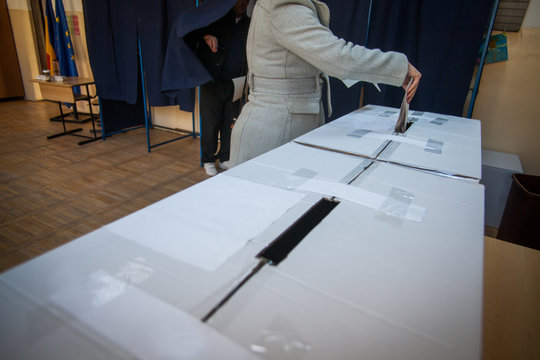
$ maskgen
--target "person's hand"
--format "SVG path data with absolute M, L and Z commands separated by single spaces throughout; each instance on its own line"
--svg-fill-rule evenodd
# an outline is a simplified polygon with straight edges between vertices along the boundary
M 408 65 L 408 71 L 404 82 L 402 86 L 407 92 L 406 96 L 407 98 L 407 104 L 411 102 L 417 90 L 421 76 L 422 76 L 420 72 L 409 62 Z M 411 85 L 408 88 L 408 85 L 411 80 L 412 79 Z
M 218 39 L 214 36 L 208 34 L 203 36 L 206 43 L 213 53 L 216 53 L 218 50 Z

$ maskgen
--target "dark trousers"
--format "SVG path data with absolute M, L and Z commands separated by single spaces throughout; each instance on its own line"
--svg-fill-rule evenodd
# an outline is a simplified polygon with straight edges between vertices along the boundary
M 230 153 L 230 141 L 233 123 L 233 118 L 238 117 L 239 105 L 239 100 L 233 103 L 232 99 L 234 91 L 234 86 L 232 81 L 214 81 L 201 85 L 200 90 L 201 135 L 202 163 L 214 162 L 217 158 L 222 162 L 228 161 Z M 219 153 L 216 155 L 218 140 L 218 133 L 221 143 Z

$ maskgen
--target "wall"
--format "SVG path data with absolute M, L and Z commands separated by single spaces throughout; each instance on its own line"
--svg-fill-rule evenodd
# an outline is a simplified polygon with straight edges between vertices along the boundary
M 502 62 L 486 65 L 481 80 L 478 95 L 472 117 L 482 121 L 482 148 L 497 151 L 511 153 L 519 155 L 525 174 L 526 173 L 540 176 L 540 78 L 540 22 L 540 16 L 538 12 L 540 5 L 540 0 L 532 0 L 524 21 L 531 28 L 523 28 L 519 33 L 508 33 L 508 44 L 509 60 Z
M 8 0 L 6 1 L 10 18 L 21 71 L 25 93 L 25 98 L 31 100 L 41 99 L 41 94 L 37 85 L 28 81 L 40 74 L 38 57 L 36 51 L 36 44 L 32 28 L 32 19 L 29 10 L 29 6 L 26 0 Z
M 21 75 L 18 57 L 17 54 L 10 20 L 6 2 L 0 2 L 0 47 L 2 50 L 2 55 L 0 58 L 0 99 L 5 99 L 23 97 L 24 95 L 24 88 Z
M 540 0 L 531 0 L 528 7 L 527 12 L 524 18 L 522 25 L 523 28 L 540 28 Z

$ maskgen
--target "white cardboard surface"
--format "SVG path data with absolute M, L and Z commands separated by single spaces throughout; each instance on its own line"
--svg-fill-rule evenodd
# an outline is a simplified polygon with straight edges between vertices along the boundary
M 523 169 L 518 155 L 492 151 L 486 149 L 482 149 L 482 166 L 488 166 L 505 171 L 509 173 L 522 173 Z
M 79 287 L 82 280 L 88 278 L 97 271 L 104 271 L 150 294 L 164 302 L 170 303 L 200 319 L 233 287 L 235 283 L 257 263 L 255 256 L 260 250 L 261 246 L 250 243 L 232 256 L 216 272 L 209 272 L 138 244 L 128 239 L 123 238 L 102 227 L 97 230 L 2 274 L 1 279 L 40 305 L 46 305 L 49 298 L 68 289 Z
M 270 359 L 396 359 L 479 359 L 481 355 L 483 224 L 483 189 L 481 185 L 376 162 L 364 171 L 368 160 L 289 143 L 283 147 L 145 209 L 13 269 L 0 276 L 0 308 L 3 314 L 0 358 L 85 358 L 127 359 L 136 356 L 144 358 L 249 358 L 253 356 Z M 296 194 L 282 198 L 283 187 L 294 189 L 309 177 L 293 175 L 304 169 L 316 179 L 338 183 L 353 173 L 362 173 L 353 184 L 361 190 L 389 198 L 395 188 L 409 196 L 403 204 L 425 208 L 425 216 L 418 222 L 345 200 L 307 236 L 278 267 L 264 267 L 209 322 L 221 335 L 192 319 L 202 317 L 258 263 L 255 255 L 303 214 L 321 195 Z M 190 248 L 192 235 L 209 223 L 195 225 L 188 239 L 181 230 L 201 219 L 200 212 L 225 211 L 234 225 L 247 224 L 268 208 L 278 209 L 264 225 L 258 224 L 242 242 L 215 247 L 229 253 L 207 256 L 171 252 L 162 242 L 153 243 L 154 236 L 167 237 Z M 356 114 L 324 127 L 329 144 L 355 146 L 360 153 L 375 146 L 374 136 L 347 136 L 347 130 L 358 130 Z M 456 161 L 467 154 L 476 137 L 462 135 L 458 117 L 455 129 L 444 134 L 430 122 L 418 131 L 444 135 L 467 150 L 456 154 Z M 397 116 L 391 108 L 368 106 L 357 112 L 368 116 L 364 126 L 376 116 Z M 209 249 L 208 229 L 202 229 L 198 249 Z M 231 197 L 221 209 L 213 197 L 223 191 Z M 143 225 L 165 216 L 159 233 Z M 178 221 L 180 208 L 195 209 L 185 216 L 189 223 Z M 416 161 L 426 161 L 410 150 L 404 153 Z M 412 146 L 423 136 L 416 134 L 407 145 Z M 421 117 L 437 119 L 438 115 L 426 113 Z M 257 201 L 261 207 L 253 207 L 248 203 Z M 267 206 L 276 201 L 283 206 Z
M 195 318 L 180 310 L 103 271 L 97 271 L 79 283 L 53 295 L 45 305 L 37 304 L 14 291 L 0 279 L 0 308 L 11 308 L 11 312 L 3 313 L 0 356 L 5 359 L 134 359 L 196 359 L 200 360 L 220 358 L 225 354 L 235 359 L 257 359 L 255 355 L 251 354 Z
M 411 112 L 409 117 L 418 119 L 407 131 L 412 133 L 418 129 L 421 129 L 465 137 L 479 141 L 481 137 L 481 125 L 479 120 L 458 117 L 438 114 L 430 113 L 424 113 L 420 116 L 411 115 L 411 114 L 415 112 Z
M 300 202 L 304 195 L 288 191 L 262 185 L 240 179 L 222 175 L 213 177 L 106 226 L 108 230 L 144 246 L 205 270 L 214 271 L 229 257 L 238 251 L 249 241 L 260 233 L 288 210 Z
M 394 126 L 399 114 L 399 109 L 372 105 L 368 105 L 295 139 L 295 142 L 372 159 L 376 159 L 449 175 L 454 175 L 479 180 L 481 176 L 481 136 L 480 121 L 446 115 L 410 110 L 409 119 L 416 119 L 404 135 L 393 135 Z M 437 152 L 430 151 L 430 141 L 440 142 L 443 146 Z
M 223 174 L 262 184 L 290 189 L 294 189 L 307 180 L 312 178 L 335 182 L 346 183 L 350 182 L 370 164 L 371 160 L 310 147 L 294 143 L 288 143 L 248 162 L 238 165 Z
M 363 125 L 345 124 L 335 123 L 339 120 L 329 123 L 295 139 L 294 142 L 311 145 L 355 155 L 367 158 L 375 158 L 387 142 L 381 138 L 372 136 L 368 133 L 363 133 L 370 131 L 363 128 Z
M 421 223 L 390 217 L 375 210 L 344 201 L 289 254 L 288 258 L 276 267 L 268 267 L 212 320 L 212 326 L 252 351 L 259 349 L 266 359 L 287 358 L 285 349 L 297 347 L 298 353 L 310 359 L 326 359 L 331 353 L 334 358 L 354 359 L 361 353 L 363 358 L 438 359 L 481 359 L 483 239 L 483 186 L 476 184 L 427 174 L 388 164 L 379 164 L 361 175 L 356 183 L 359 187 L 383 194 L 397 187 L 414 195 L 413 203 L 426 207 L 426 216 Z
M 378 158 L 379 160 L 386 161 L 427 170 L 444 174 L 460 176 L 470 178 L 477 180 L 481 179 L 480 151 L 476 151 L 472 152 L 470 148 L 449 144 L 447 143 L 442 145 L 442 150 L 440 154 L 428 151 L 422 147 L 405 143 L 393 142 L 390 146 L 383 151 Z

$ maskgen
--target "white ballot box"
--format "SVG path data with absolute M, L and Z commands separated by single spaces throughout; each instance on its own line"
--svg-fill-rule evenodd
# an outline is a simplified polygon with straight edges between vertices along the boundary
M 402 136 L 392 133 L 399 110 L 369 105 L 276 149 L 164 199 L 0 275 L 1 359 L 9 358 L 200 359 L 475 359 L 481 359 L 484 186 L 477 183 L 480 176 L 480 127 L 476 120 L 412 111 L 408 119 L 414 122 Z M 332 205 L 308 220 L 319 203 Z M 280 259 L 264 257 L 279 244 Z

